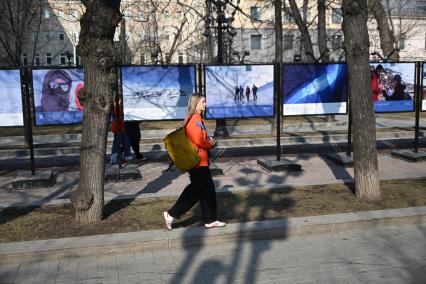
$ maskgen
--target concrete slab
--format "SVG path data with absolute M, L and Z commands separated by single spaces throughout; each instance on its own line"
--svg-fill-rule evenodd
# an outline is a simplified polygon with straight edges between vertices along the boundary
M 12 182 L 12 189 L 27 189 L 36 188 L 51 187 L 55 185 L 56 183 L 57 174 L 52 170 L 37 170 L 33 176 L 31 171 L 18 171 L 16 178 Z
M 285 171 L 301 171 L 303 167 L 299 164 L 286 159 L 284 159 L 279 161 L 272 159 L 268 159 L 264 158 L 262 159 L 258 159 L 256 163 L 266 170 L 270 172 Z
M 137 166 L 138 165 L 128 163 L 123 165 L 121 169 L 118 164 L 107 164 L 105 167 L 105 181 L 108 182 L 121 182 L 128 181 L 137 180 L 142 178 L 142 176 Z
M 395 150 L 391 151 L 391 156 L 397 158 L 405 160 L 411 162 L 421 162 L 426 161 L 426 152 L 415 152 L 411 150 L 405 149 L 401 149 L 403 150 Z

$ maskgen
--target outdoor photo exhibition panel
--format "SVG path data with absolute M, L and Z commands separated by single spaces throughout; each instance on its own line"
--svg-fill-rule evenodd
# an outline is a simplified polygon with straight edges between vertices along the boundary
M 8 70 L 2 69 L 4 70 L 0 70 L 0 99 L 2 103 L 0 105 L 0 127 L 5 126 L 23 126 L 23 110 L 21 90 L 21 83 L 20 70 L 14 70 L 10 69 Z
M 33 69 L 32 72 L 35 119 L 36 126 L 47 125 L 56 125 L 77 124 L 82 122 L 83 114 L 83 108 L 77 97 L 78 91 L 84 87 L 84 73 L 82 69 L 61 68 L 63 69 Z
M 426 64 L 424 61 L 423 64 L 422 68 L 423 72 L 423 80 L 422 93 L 422 111 L 426 111 Z
M 207 105 L 206 114 L 206 119 L 242 118 L 255 117 L 274 117 L 274 65 L 252 65 L 212 66 L 205 66 L 205 89 Z
M 123 101 L 124 119 L 132 121 L 151 120 L 177 120 L 184 119 L 186 112 L 189 98 L 195 90 L 195 66 L 191 65 L 170 66 L 129 66 L 121 68 L 122 83 Z
M 283 91 L 284 99 L 283 112 L 284 116 L 303 115 L 345 114 L 347 111 L 348 89 L 348 80 L 347 78 L 348 72 L 346 64 L 284 64 L 283 81 Z
M 375 112 L 379 113 L 384 112 L 409 112 L 414 111 L 415 63 L 370 63 L 372 78 L 372 87 Z

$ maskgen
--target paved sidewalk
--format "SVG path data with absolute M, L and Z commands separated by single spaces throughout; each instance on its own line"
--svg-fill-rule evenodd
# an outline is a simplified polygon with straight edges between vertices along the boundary
M 333 234 L 312 235 L 295 238 L 283 238 L 272 240 L 250 240 L 229 242 L 218 247 L 201 242 L 198 247 L 187 247 L 148 251 L 117 251 L 107 255 L 97 255 L 74 257 L 57 257 L 46 259 L 24 260 L 1 263 L 0 270 L 0 283 L 121 283 L 197 283 L 319 283 L 329 284 L 352 283 L 405 284 L 426 283 L 426 245 L 425 240 L 426 226 L 414 226 L 392 227 L 350 231 Z
M 321 184 L 340 183 L 353 181 L 353 169 L 344 167 L 335 163 L 324 157 L 313 154 L 300 154 L 298 155 L 285 155 L 287 159 L 301 164 L 303 171 L 295 172 L 268 172 L 258 165 L 255 157 L 238 157 L 218 159 L 215 165 L 223 170 L 225 175 L 214 177 L 215 186 L 218 192 L 229 191 L 282 188 L 284 187 Z M 105 197 L 107 201 L 113 199 L 128 199 L 179 195 L 183 189 L 189 182 L 189 177 L 187 173 L 182 174 L 178 170 L 165 172 L 168 165 L 164 162 L 146 162 L 138 166 L 143 178 L 141 180 L 115 183 L 106 183 L 105 188 Z M 35 188 L 28 190 L 13 190 L 11 185 L 16 176 L 16 170 L 0 176 L 0 208 L 4 207 L 46 204 L 69 203 L 69 197 L 71 192 L 78 187 L 79 177 L 79 171 L 71 171 L 66 168 L 57 168 L 58 176 L 56 185 L 49 188 Z M 380 180 L 426 177 L 426 163 L 412 163 L 393 158 L 388 155 L 378 155 Z

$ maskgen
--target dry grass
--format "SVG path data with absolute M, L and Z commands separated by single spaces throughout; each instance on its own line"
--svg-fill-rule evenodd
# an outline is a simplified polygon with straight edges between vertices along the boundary
M 262 190 L 218 194 L 218 209 L 221 219 L 231 223 L 328 214 L 381 209 L 398 208 L 426 205 L 426 178 L 422 179 L 387 181 L 381 183 L 382 199 L 375 202 L 363 202 L 356 199 L 351 190 L 351 186 L 339 184 L 287 188 L 272 191 Z M 0 210 L 0 242 L 9 242 L 79 236 L 158 229 L 164 228 L 161 212 L 170 207 L 177 197 L 168 197 L 166 198 L 153 198 L 138 200 L 114 201 L 105 205 L 105 219 L 97 224 L 85 226 L 77 224 L 74 220 L 74 212 L 72 206 L 46 206 L 40 207 Z M 176 226 L 200 224 L 200 211 L 198 206 L 182 217 L 183 221 Z

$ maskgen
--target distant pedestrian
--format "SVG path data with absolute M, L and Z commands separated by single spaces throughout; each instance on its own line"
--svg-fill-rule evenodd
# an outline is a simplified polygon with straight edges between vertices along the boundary
M 183 191 L 174 205 L 167 211 L 163 212 L 163 216 L 168 230 L 172 230 L 172 224 L 175 218 L 179 219 L 182 216 L 194 206 L 198 202 L 200 202 L 203 221 L 205 228 L 223 227 L 227 224 L 217 219 L 217 208 L 216 193 L 209 166 L 208 155 L 209 157 L 209 150 L 215 146 L 216 140 L 207 136 L 207 130 L 203 118 L 202 119 L 206 106 L 206 102 L 205 97 L 195 92 L 189 99 L 188 108 L 185 120 L 185 127 L 186 133 L 193 146 L 197 149 L 200 156 L 200 162 L 194 168 L 189 170 L 190 182 Z
M 246 93 L 247 101 L 249 101 L 250 93 L 250 87 L 248 86 L 246 86 Z
M 125 121 L 124 126 L 125 124 L 125 130 L 127 135 L 129 139 L 130 144 L 135 154 L 136 159 L 143 160 L 147 159 L 140 153 L 140 144 L 141 134 L 140 130 L 139 123 L 138 121 Z
M 240 85 L 239 89 L 240 93 L 240 100 L 244 100 L 244 88 Z
M 254 100 L 257 100 L 257 91 L 258 89 L 256 85 L 254 84 L 253 83 L 252 90 Z
M 113 110 L 113 115 L 112 126 L 111 128 L 114 135 L 113 144 L 110 159 L 110 163 L 114 164 L 117 163 L 117 160 L 119 149 L 124 151 L 124 161 L 131 161 L 133 158 L 130 153 L 130 143 L 127 135 L 124 128 L 124 121 L 122 109 L 121 98 L 118 99 L 118 106 L 114 97 Z
M 234 101 L 239 101 L 239 95 L 240 91 L 239 93 L 239 88 L 237 84 L 235 91 Z

